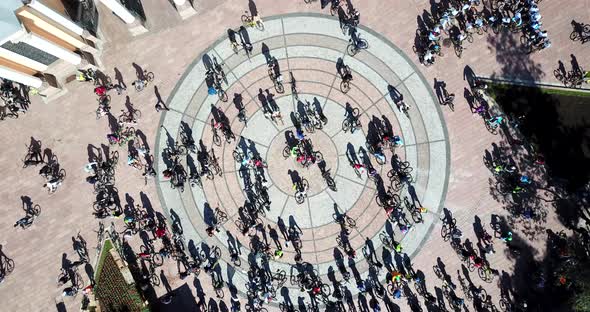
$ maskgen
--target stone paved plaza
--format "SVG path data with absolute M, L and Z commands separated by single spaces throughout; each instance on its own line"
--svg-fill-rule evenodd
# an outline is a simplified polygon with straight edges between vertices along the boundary
M 364 246 L 371 245 L 386 265 L 377 275 L 384 285 L 391 265 L 410 260 L 414 269 L 424 272 L 428 289 L 432 293 L 443 284 L 431 268 L 442 260 L 447 273 L 455 278 L 463 263 L 440 234 L 444 208 L 452 213 L 467 240 L 477 241 L 473 228 L 479 218 L 488 229 L 492 215 L 507 216 L 502 204 L 490 192 L 492 175 L 481 160 L 492 144 L 504 145 L 505 137 L 489 134 L 480 118 L 474 117 L 463 95 L 468 85 L 465 74 L 470 68 L 477 76 L 558 84 L 552 73 L 559 59 L 567 63 L 573 53 L 583 67 L 590 62 L 589 46 L 569 41 L 571 19 L 590 21 L 590 2 L 575 0 L 540 2 L 543 21 L 553 43 L 552 48 L 527 56 L 516 35 L 490 33 L 475 37 L 458 59 L 448 47 L 432 67 L 421 66 L 412 50 L 417 26 L 416 17 L 431 9 L 430 1 L 358 1 L 353 4 L 361 13 L 360 36 L 368 41 L 370 47 L 353 56 L 347 55 L 348 37 L 341 32 L 339 21 L 317 2 L 257 0 L 256 4 L 264 21 L 265 31 L 247 28 L 253 47 L 252 55 L 233 52 L 225 30 L 237 28 L 249 2 L 201 0 L 194 3 L 198 14 L 182 22 L 167 1 L 145 0 L 149 33 L 131 38 L 113 15 L 102 14 L 101 28 L 107 41 L 103 58 L 106 74 L 113 76 L 116 67 L 130 88 L 120 96 L 112 94 L 112 112 L 117 112 L 130 102 L 143 113 L 137 126 L 155 157 L 156 179 L 145 182 L 139 171 L 125 165 L 126 148 L 116 147 L 121 156 L 116 179 L 122 204 L 146 206 L 181 224 L 188 247 L 217 246 L 221 249 L 220 267 L 225 282 L 235 286 L 244 303 L 250 249 L 249 238 L 238 230 L 239 207 L 245 203 L 244 178 L 251 173 L 234 159 L 234 151 L 259 153 L 268 165 L 266 169 L 271 205 L 264 213 L 263 224 L 279 231 L 282 223 L 301 228 L 302 260 L 312 264 L 326 284 L 343 279 L 337 264 L 343 259 L 349 269 L 365 279 L 369 274 L 369 265 L 363 255 Z M 93 150 L 108 146 L 109 121 L 95 118 L 96 104 L 91 85 L 73 82 L 68 85 L 69 93 L 55 103 L 45 104 L 35 98 L 30 111 L 19 119 L 0 122 L 4 142 L 0 162 L 2 172 L 0 238 L 1 252 L 15 261 L 15 269 L 0 285 L 1 311 L 73 311 L 79 309 L 80 297 L 63 299 L 55 282 L 64 259 L 76 261 L 70 238 L 80 232 L 87 240 L 92 259 L 95 255 L 97 221 L 92 215 L 93 193 L 83 169 Z M 427 209 L 422 223 L 415 223 L 407 234 L 389 223 L 383 207 L 378 206 L 375 198 L 380 186 L 363 174 L 357 175 L 349 162 L 350 153 L 362 154 L 371 123 L 385 116 L 405 143 L 394 152 L 411 165 L 413 182 L 399 191 L 399 196 Z M 214 150 L 223 173 L 211 180 L 203 177 L 201 187 L 172 188 L 161 172 L 168 167 L 162 153 L 172 143 L 180 141 L 182 128 L 189 128 L 194 141 Z M 294 133 L 293 117 L 307 101 L 321 108 L 328 121 L 321 130 L 306 134 L 323 156 L 337 189 L 328 188 L 317 165 L 304 168 L 291 157 L 283 157 L 287 133 Z M 32 136 L 55 154 L 68 176 L 56 194 L 48 195 L 36 168 L 22 168 L 22 160 Z M 188 289 L 191 296 L 225 312 L 230 305 L 230 293 L 226 287 L 224 299 L 216 299 L 208 274 L 179 279 L 176 261 L 169 259 L 161 269 L 172 289 Z M 562 229 L 557 217 L 551 210 L 536 235 L 515 224 L 513 234 L 527 241 L 538 260 L 545 254 L 543 228 Z M 341 229 L 334 221 L 334 214 L 345 213 L 357 222 L 349 241 L 357 256 L 350 262 L 336 243 Z M 213 59 L 220 63 L 228 78 L 223 86 L 229 101 L 220 101 L 217 94 L 209 94 L 205 75 Z M 11 225 L 23 215 L 21 196 L 28 196 L 43 209 L 40 216 L 29 230 L 18 230 Z M 513 275 L 517 261 L 497 239 L 496 253 L 486 258 L 504 277 Z M 229 119 L 236 140 L 214 144 L 211 122 L 218 109 Z M 309 296 L 288 282 L 267 309 L 278 310 L 278 301 L 309 302 Z M 141 93 L 131 89 L 135 71 L 133 63 L 156 74 L 153 84 Z M 454 112 L 440 105 L 433 88 L 434 79 L 446 82 L 448 90 L 456 95 Z M 358 109 L 362 128 L 354 133 L 341 130 L 347 104 Z M 283 76 L 284 92 L 278 92 L 269 78 L 267 62 L 269 55 L 277 59 Z M 270 262 L 270 269 L 290 272 L 296 254 L 292 244 L 284 247 L 284 257 Z M 293 170 L 310 183 L 304 203 L 295 202 L 292 177 Z M 273 122 L 264 116 L 260 94 L 281 108 L 282 122 Z M 339 60 L 350 67 L 353 77 L 350 91 L 342 93 L 337 68 Z M 212 238 L 205 232 L 216 207 L 229 216 Z M 500 298 L 499 280 L 486 284 L 473 273 L 471 278 L 477 285 L 483 285 L 497 306 Z M 387 186 L 393 153 L 386 151 L 387 162 L 380 166 L 372 155 L 368 156 Z M 194 311 L 195 303 L 183 296 L 162 311 Z M 391 235 L 404 246 L 402 254 L 383 247 L 380 233 Z M 241 96 L 247 115 L 247 124 L 239 120 L 234 101 L 235 95 Z M 397 91 L 411 107 L 408 116 L 401 112 L 393 102 Z M 407 298 L 393 299 L 389 296 L 390 305 L 402 311 L 410 311 Z M 240 246 L 240 267 L 230 259 L 229 244 Z M 159 113 L 153 109 L 157 101 L 154 86 L 170 110 Z M 297 99 L 292 93 L 289 72 L 297 79 Z M 112 221 L 120 231 L 124 226 L 121 219 L 104 219 L 107 226 Z M 138 250 L 142 239 L 134 236 L 128 243 Z M 352 277 L 348 287 L 354 297 L 359 293 Z M 168 291 L 162 284 L 154 290 L 161 296 Z M 183 166 L 188 169 L 192 164 L 183 157 Z M 79 269 L 91 274 L 91 268 Z

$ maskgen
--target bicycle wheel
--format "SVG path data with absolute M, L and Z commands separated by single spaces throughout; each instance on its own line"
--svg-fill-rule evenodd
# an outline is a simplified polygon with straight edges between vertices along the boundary
M 357 50 L 364 49 L 368 49 L 369 45 L 367 40 L 362 38 L 361 38 L 358 43 L 357 46 L 358 44 Z
M 155 273 L 155 272 L 150 275 L 150 280 L 152 284 L 152 285 L 157 286 L 161 285 L 160 284 L 160 280 L 159 278 Z
M 256 21 L 256 25 L 255 26 L 258 30 L 263 31 L 264 31 L 265 27 L 262 21 L 260 20 L 258 21 Z
M 450 238 L 450 231 L 447 225 L 448 224 L 443 224 L 441 228 L 441 236 L 445 242 L 446 241 Z
M 491 122 L 489 122 L 486 120 L 485 126 L 486 124 L 486 129 L 492 134 L 496 135 L 498 132 L 497 127 L 498 129 L 498 126 L 494 126 L 489 123 Z
M 341 92 L 346 93 L 350 91 L 350 85 L 349 81 L 347 81 L 343 80 L 342 82 L 341 80 L 340 88 Z
M 304 202 L 305 198 L 304 194 L 301 192 L 296 192 L 295 195 L 295 199 L 297 204 L 302 204 Z
M 277 81 L 275 84 L 275 90 L 279 93 L 284 93 L 284 87 L 282 83 Z
M 467 33 L 467 34 L 466 38 L 469 43 L 473 43 L 473 35 L 471 33 Z
M 65 180 L 66 174 L 66 173 L 65 169 L 60 169 L 57 176 L 59 177 L 57 178 L 61 181 Z
M 153 72 L 148 72 L 145 76 L 145 77 L 148 82 L 152 82 L 154 78 L 155 77 Z
M 4 268 L 7 273 L 11 273 L 14 269 L 15 263 L 14 265 L 14 260 L 7 258 L 5 258 L 5 261 Z
M 477 294 L 473 294 L 479 296 L 480 300 L 483 301 L 487 298 L 487 291 L 481 286 L 479 286 Z
M 441 279 L 444 277 L 442 273 L 442 270 L 437 266 L 439 265 L 435 265 L 431 267 L 433 268 L 431 269 L 435 272 L 434 273 L 436 276 L 437 277 Z
M 463 51 L 463 47 L 460 45 L 454 45 L 454 49 L 455 53 L 458 58 L 462 58 L 461 57 Z
M 139 119 L 141 116 L 141 111 L 136 109 L 133 109 L 131 115 L 132 113 L 133 118 L 135 121 L 139 120 Z
M 133 83 L 133 84 L 135 88 L 138 92 L 143 90 L 144 88 L 143 82 L 142 84 L 141 81 L 138 80 Z
M 451 94 L 451 95 L 447 101 L 447 106 L 451 109 L 449 110 L 454 111 L 454 101 L 453 103 L 454 98 L 454 94 Z
M 284 158 L 289 158 L 291 155 L 291 148 L 290 150 L 289 146 L 287 146 L 283 149 L 282 154 Z
M 351 123 L 349 119 L 347 118 L 348 119 L 344 119 L 342 125 L 342 129 L 345 133 L 346 132 L 351 129 Z
M 346 223 L 347 223 L 349 227 L 354 228 L 356 227 L 356 221 L 352 218 L 347 216 L 346 219 Z
M 315 162 L 321 162 L 323 159 L 323 154 L 321 152 L 317 151 L 316 150 L 313 154 L 315 158 Z M 304 181 L 306 181 L 305 178 Z
M 512 311 L 511 303 L 506 299 L 507 298 L 502 297 L 499 302 L 501 310 L 507 312 Z
M 218 96 L 221 101 L 226 102 L 228 101 L 228 97 L 226 92 L 224 90 L 220 89 L 218 91 Z
M 347 49 L 346 50 L 348 55 L 352 57 L 357 54 L 358 50 L 357 46 L 353 43 L 350 43 L 347 47 Z
M 33 208 L 31 208 L 31 213 L 36 216 L 38 217 L 41 213 L 41 205 L 40 207 L 37 203 L 37 205 L 33 206 Z
M 241 16 L 241 20 L 243 24 L 247 26 L 248 24 L 252 22 L 252 20 L 250 16 L 244 14 L 244 15 Z
M 385 203 L 383 198 L 381 197 L 383 196 L 376 195 L 375 200 L 378 206 L 380 207 L 384 207 Z
M 376 162 L 381 165 L 384 165 L 386 162 L 386 157 L 384 154 L 383 157 L 379 157 L 375 156 Z
M 215 131 L 214 130 L 213 137 L 213 143 L 218 146 L 221 146 L 221 138 L 217 132 Z
M 307 191 L 309 188 L 309 183 L 304 177 L 301 181 L 301 185 L 302 185 L 304 191 Z
M 487 270 L 482 267 L 481 267 L 479 268 L 478 269 L 478 275 L 483 281 L 488 282 L 489 282 L 489 275 Z

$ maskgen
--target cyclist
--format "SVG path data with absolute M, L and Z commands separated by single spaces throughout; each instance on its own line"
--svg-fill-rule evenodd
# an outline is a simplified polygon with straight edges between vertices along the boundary
M 48 182 L 43 185 L 43 187 L 47 187 L 49 192 L 52 193 L 54 193 L 57 189 L 57 188 L 61 183 L 57 177 L 51 178 Z
M 500 239 L 506 243 L 510 242 L 511 240 L 512 242 L 512 232 L 508 231 L 508 232 L 502 234 Z
M 129 166 L 133 166 L 134 164 L 139 162 L 139 160 L 137 158 L 138 155 L 135 155 L 135 153 L 130 153 L 128 157 L 127 162 Z
M 94 89 L 94 93 L 98 96 L 101 97 L 105 95 L 106 95 L 107 89 L 105 86 L 99 86 Z
M 210 226 L 206 228 L 206 231 L 209 237 L 212 237 L 215 233 L 216 232 L 220 232 L 220 230 L 215 226 Z
M 172 170 L 168 169 L 165 169 L 162 173 L 164 178 L 166 179 L 170 179 L 171 178 L 173 174 Z
M 402 274 L 399 272 L 394 270 L 394 271 L 391 272 L 391 282 L 395 285 L 400 283 L 402 278 Z
M 497 175 L 498 174 L 502 172 L 513 173 L 516 171 L 516 167 L 513 165 L 512 165 L 507 168 L 500 164 L 494 167 L 494 171 Z
M 277 249 L 276 251 L 275 249 L 274 255 L 274 259 L 277 260 L 283 257 L 283 251 L 281 249 Z
M 18 220 L 14 225 L 14 227 L 20 226 L 24 229 L 27 226 L 31 224 L 32 224 L 33 220 L 33 216 L 28 215 Z
M 410 108 L 410 106 L 403 101 L 403 99 L 399 98 L 395 103 L 399 110 L 402 111 L 408 111 Z
M 484 261 L 483 258 L 480 257 L 475 255 L 471 255 L 470 254 L 469 259 L 474 262 L 473 263 L 476 268 L 479 268 L 483 266 L 484 265 Z
M 441 33 L 441 29 L 440 25 L 436 25 L 429 33 L 428 38 L 430 41 L 438 42 L 440 39 Z
M 491 118 L 487 121 L 493 126 L 500 126 L 503 120 L 503 117 L 499 116 L 495 116 Z
M 383 164 L 386 160 L 386 157 L 383 152 L 383 149 L 381 148 L 381 144 L 377 144 L 377 146 L 375 147 L 373 155 L 378 159 L 380 159 Z

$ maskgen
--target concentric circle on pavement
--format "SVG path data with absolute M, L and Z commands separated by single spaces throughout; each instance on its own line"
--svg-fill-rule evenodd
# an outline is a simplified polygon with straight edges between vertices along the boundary
M 163 115 L 161 122 L 176 140 L 182 127 L 191 127 L 194 140 L 214 149 L 224 173 L 213 180 L 203 180 L 203 189 L 186 187 L 184 192 L 174 189 L 160 177 L 157 183 L 162 204 L 181 219 L 187 241 L 196 246 L 202 242 L 222 247 L 224 279 L 243 291 L 247 277 L 245 273 L 249 250 L 248 237 L 241 235 L 235 224 L 239 208 L 247 200 L 243 188 L 243 176 L 232 154 L 236 147 L 253 149 L 264 157 L 269 166 L 267 171 L 271 208 L 265 212 L 264 223 L 279 231 L 281 225 L 297 225 L 302 231 L 302 257 L 304 261 L 314 264 L 321 276 L 336 268 L 336 260 L 344 257 L 336 242 L 340 229 L 333 219 L 334 212 L 345 212 L 356 221 L 357 226 L 350 236 L 350 244 L 357 252 L 355 267 L 364 278 L 368 266 L 360 250 L 369 239 L 377 251 L 382 244 L 378 233 L 392 230 L 410 257 L 416 253 L 428 235 L 446 196 L 450 161 L 447 131 L 440 110 L 428 85 L 416 67 L 393 44 L 369 29 L 359 28 L 360 36 L 369 42 L 369 48 L 352 57 L 346 54 L 348 38 L 343 36 L 337 20 L 323 15 L 309 14 L 291 14 L 265 19 L 265 32 L 249 29 L 250 39 L 254 46 L 253 54 L 248 57 L 242 52 L 234 54 L 227 38 L 222 38 L 201 55 L 187 70 L 168 101 L 171 109 Z M 393 126 L 394 132 L 402 137 L 405 144 L 395 150 L 399 157 L 410 162 L 414 181 L 411 187 L 402 189 L 401 194 L 429 209 L 422 224 L 416 224 L 410 232 L 402 234 L 396 229 L 385 229 L 386 214 L 375 202 L 377 186 L 363 174 L 359 177 L 353 170 L 346 155 L 352 150 L 359 154 L 364 150 L 367 127 L 372 120 L 385 117 Z M 302 105 L 291 95 L 289 71 L 296 77 L 299 101 L 319 104 L 328 120 L 323 129 L 309 135 L 316 149 L 322 153 L 337 187 L 336 191 L 328 189 L 317 166 L 303 168 L 292 159 L 283 157 L 282 151 L 285 145 L 285 132 L 294 130 L 289 115 Z M 222 110 L 229 119 L 238 140 L 218 146 L 213 144 L 210 122 L 212 104 Z M 209 95 L 205 81 L 206 65 L 214 58 L 223 64 L 228 83 L 223 85 L 229 97 L 229 102 L 221 102 L 216 95 Z M 302 205 L 295 202 L 288 170 L 296 171 L 311 183 L 308 197 Z M 225 211 L 230 219 L 222 225 L 225 230 L 210 238 L 205 234 L 206 223 L 216 206 Z M 278 59 L 285 84 L 285 93 L 277 93 L 268 75 L 266 61 L 268 54 Z M 268 94 L 283 114 L 283 123 L 270 121 L 262 114 L 259 96 Z M 362 131 L 344 132 L 342 126 L 346 104 L 359 109 Z M 350 92 L 342 93 L 336 67 L 339 58 L 352 69 L 353 79 Z M 242 246 L 242 268 L 232 267 L 226 248 L 238 239 Z M 292 246 L 284 247 L 285 257 L 271 263 L 271 268 L 289 271 L 295 255 Z M 411 106 L 408 117 L 399 112 L 393 101 L 390 85 L 403 95 L 405 102 Z M 156 144 L 158 173 L 166 167 L 160 154 L 169 139 L 164 132 L 160 132 Z M 237 118 L 237 110 L 232 102 L 234 95 L 241 95 L 249 118 L 246 125 Z M 369 156 L 383 179 L 385 187 L 389 184 L 387 177 L 392 155 L 387 152 L 388 162 L 382 166 Z M 294 289 L 290 293 L 295 300 L 298 292 Z

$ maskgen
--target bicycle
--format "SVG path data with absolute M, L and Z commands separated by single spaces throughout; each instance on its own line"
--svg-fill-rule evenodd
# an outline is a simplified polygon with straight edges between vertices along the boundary
M 276 59 L 273 57 L 268 66 L 268 74 L 270 79 L 273 83 L 275 90 L 279 93 L 284 93 L 284 87 L 282 81 L 283 79 L 281 73 L 275 73 Z
M 264 25 L 262 19 L 257 15 L 258 16 L 254 16 L 248 15 L 247 11 L 244 12 L 246 13 L 241 16 L 241 20 L 244 26 L 249 27 L 255 28 L 261 31 L 264 31 Z
M 341 78 L 342 80 L 340 84 L 340 91 L 346 94 L 349 90 L 350 92 L 350 82 L 353 78 L 352 77 L 352 73 L 348 65 L 344 65 L 342 68 Z
M 353 229 L 351 228 L 356 228 L 356 221 L 345 213 L 339 214 L 341 213 L 334 213 L 332 216 L 334 221 L 341 226 L 341 227 L 346 229 L 347 227 Z
M 346 50 L 348 55 L 352 57 L 357 54 L 360 50 L 368 49 L 369 45 L 366 39 L 360 38 L 360 33 L 355 39 L 351 38 L 349 40 L 349 45 L 348 45 Z
M 572 20 L 571 25 L 572 25 L 574 29 L 570 34 L 569 38 L 573 41 L 582 41 L 582 43 L 584 43 L 590 39 L 588 39 L 590 32 L 590 24 L 578 23 Z
M 462 236 L 462 235 L 461 231 L 457 228 L 456 224 L 456 220 L 457 219 L 453 218 L 448 222 L 443 223 L 443 224 L 441 228 L 441 235 L 444 241 L 447 241 L 452 238 L 458 238 Z
M 228 218 L 227 214 L 217 207 L 216 206 L 214 213 L 214 219 L 216 224 L 225 223 L 228 219 Z
M 463 50 L 465 50 L 466 49 L 462 46 L 463 40 L 460 41 L 454 38 L 451 38 L 451 42 L 452 42 L 455 53 L 458 58 L 461 58 Z
M 295 191 L 295 199 L 297 204 L 302 204 L 307 196 L 307 191 L 309 188 L 309 184 L 307 180 L 305 179 L 300 179 L 302 180 L 297 183 L 293 186 L 293 187 Z
M 138 79 L 132 83 L 136 90 L 138 92 L 142 91 L 149 83 L 153 81 L 154 77 L 154 73 L 153 72 L 149 72 L 145 70 L 144 69 L 142 77 L 138 77 Z
M 453 101 L 455 97 L 455 94 L 453 93 L 449 94 L 446 90 L 443 89 L 443 96 L 444 98 L 441 104 L 442 105 L 446 105 L 452 110 L 450 111 L 454 111 L 454 105 Z
M 138 258 L 146 260 L 152 264 L 158 267 L 163 265 L 163 258 L 161 254 L 154 251 L 152 246 L 148 247 L 144 245 L 140 245 L 140 253 L 136 254 Z
M 66 176 L 66 172 L 65 169 L 60 169 L 57 174 L 54 174 L 49 177 L 47 182 L 45 185 L 48 189 L 48 194 L 54 194 L 56 191 L 58 186 L 61 185 L 64 180 Z
M 351 133 L 362 127 L 360 120 L 359 121 L 360 112 L 358 108 L 353 108 L 351 112 L 345 118 L 343 121 L 342 126 L 342 130 L 345 132 L 351 131 Z
M 494 274 L 492 270 L 489 266 L 489 264 L 485 263 L 485 264 L 478 268 L 478 276 L 485 282 L 490 283 L 492 282 L 494 278 Z
M 486 128 L 490 133 L 495 135 L 498 133 L 498 129 L 502 121 L 500 118 L 499 122 L 496 118 L 491 118 L 494 120 L 487 119 L 485 120 L 485 124 Z
M 212 85 L 212 89 L 210 89 L 209 94 L 217 94 L 219 99 L 223 102 L 227 102 L 228 100 L 228 96 L 226 92 L 223 89 L 221 81 L 217 74 L 213 71 L 212 70 L 208 70 L 206 74 L 209 79 L 211 79 Z M 211 90 L 213 89 L 214 91 Z
M 226 75 L 224 71 L 222 66 L 225 65 L 222 61 L 221 65 L 220 62 L 219 64 L 215 56 L 213 56 L 213 67 L 216 73 L 221 76 L 221 80 L 223 80 L 227 85 L 227 80 Z
M 14 225 L 15 228 L 19 226 L 20 226 L 21 229 L 25 229 L 31 226 L 36 218 L 40 215 L 40 206 L 38 205 L 33 206 L 30 211 L 27 211 L 27 215 L 24 217 L 18 220 Z
M 423 213 L 427 212 L 426 208 L 420 207 L 421 208 L 416 207 L 413 203 L 410 202 L 407 196 L 404 196 L 404 204 L 406 208 L 410 213 L 413 221 L 415 222 L 413 223 L 423 223 L 424 221 L 422 216 L 422 212 Z

